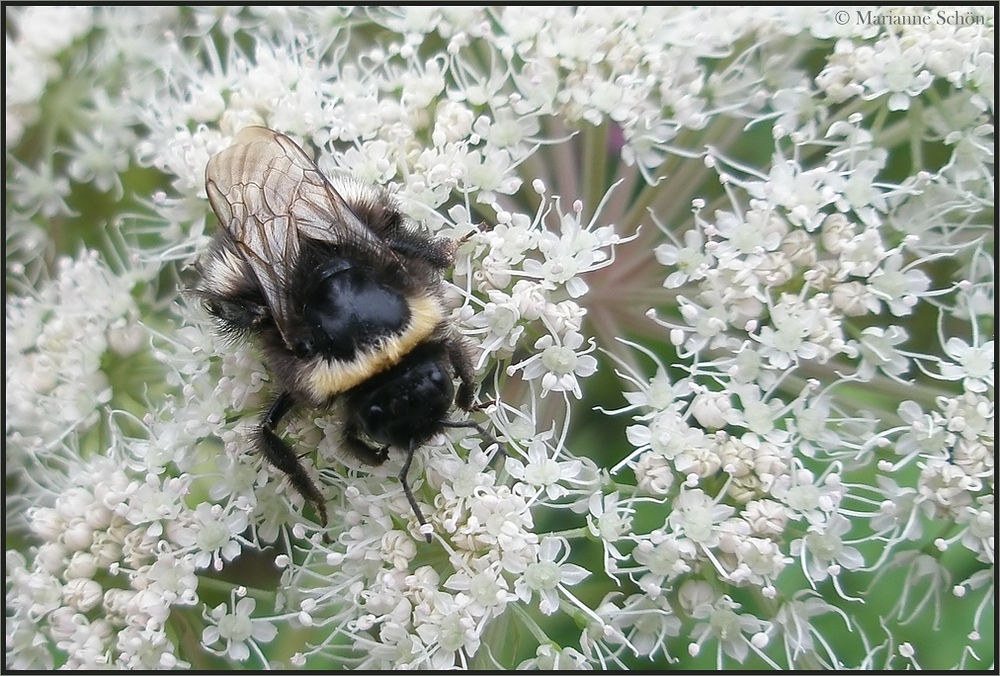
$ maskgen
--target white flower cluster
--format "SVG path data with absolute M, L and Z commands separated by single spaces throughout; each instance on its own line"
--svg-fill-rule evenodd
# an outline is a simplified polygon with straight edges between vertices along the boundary
M 959 88 L 970 87 L 978 91 L 986 91 L 994 86 L 993 77 L 994 46 L 991 35 L 982 29 L 995 18 L 987 8 L 968 7 L 963 12 L 938 10 L 928 14 L 925 21 L 898 21 L 898 30 L 878 31 L 876 25 L 852 22 L 850 28 L 857 36 L 869 38 L 865 40 L 840 40 L 837 51 L 816 78 L 817 85 L 835 103 L 856 97 L 867 101 L 886 96 L 888 111 L 907 110 L 914 99 L 926 92 L 938 81 L 945 80 Z M 887 18 L 895 15 L 900 18 L 909 13 L 909 8 L 897 7 L 884 13 Z M 870 16 L 872 12 L 857 12 L 858 17 Z
M 87 669 L 106 668 L 114 663 L 126 668 L 155 669 L 185 666 L 177 657 L 166 627 L 171 608 L 198 603 L 195 558 L 169 543 L 163 529 L 183 527 L 182 498 L 188 487 L 183 477 L 162 480 L 150 473 L 145 483 L 131 480 L 122 465 L 125 458 L 108 454 L 89 463 L 79 459 L 72 468 L 72 483 L 49 487 L 55 496 L 52 506 L 29 508 L 26 515 L 32 533 L 41 542 L 30 562 L 16 552 L 8 551 L 6 564 L 8 584 L 6 602 L 12 614 L 7 617 L 7 665 L 13 669 L 52 668 L 55 649 L 67 655 L 67 668 Z
M 8 664 L 15 669 L 52 668 L 56 652 L 67 655 L 66 667 L 90 669 L 117 665 L 127 668 L 154 669 L 184 666 L 166 626 L 173 607 L 199 604 L 197 570 L 220 569 L 238 555 L 255 504 L 254 472 L 244 485 L 230 472 L 225 479 L 176 472 L 206 460 L 197 442 L 220 430 L 232 397 L 242 402 L 261 388 L 260 362 L 236 355 L 222 358 L 221 377 L 208 358 L 217 349 L 206 327 L 184 329 L 167 339 L 141 321 L 142 309 L 131 293 L 144 275 L 127 269 L 116 275 L 93 252 L 77 260 L 62 259 L 56 280 L 40 288 L 36 296 L 15 299 L 7 304 L 7 473 L 14 481 L 29 474 L 40 482 L 34 498 L 14 497 L 8 500 L 12 528 L 24 527 L 39 544 L 30 560 L 10 549 L 7 555 L 7 636 Z M 127 410 L 129 397 L 151 397 L 161 387 L 145 378 L 162 379 L 202 406 L 186 409 L 167 396 L 157 419 L 152 411 L 139 422 Z M 210 487 L 222 504 L 204 502 L 188 507 L 192 485 Z M 84 450 L 93 434 L 110 434 L 110 446 L 90 459 Z M 167 353 L 150 349 L 153 342 L 169 348 L 168 373 L 150 366 Z M 226 454 L 216 460 L 224 473 Z M 226 386 L 234 378 L 241 387 Z
M 81 434 L 95 427 L 112 396 L 111 374 L 104 370 L 104 361 L 113 357 L 126 360 L 142 349 L 149 339 L 139 321 L 139 309 L 131 294 L 133 286 L 141 280 L 133 273 L 117 275 L 100 261 L 96 251 L 77 259 L 64 258 L 59 261 L 55 281 L 38 290 L 35 295 L 9 299 L 6 305 L 5 327 L 6 425 L 8 431 L 5 444 L 8 472 L 19 470 L 29 457 L 44 458 L 72 435 Z
M 39 7 L 28 8 L 18 14 L 16 32 L 7 35 L 5 49 L 5 146 L 9 147 L 20 141 L 26 129 L 37 120 L 41 112 L 39 103 L 47 85 L 60 75 L 58 56 L 76 40 L 90 32 L 93 26 L 92 10 L 85 7 Z
M 415 519 L 402 531 L 393 517 L 410 511 L 399 489 L 388 489 L 384 480 L 351 482 L 345 493 L 347 508 L 335 512 L 347 526 L 332 546 L 324 546 L 314 537 L 315 550 L 301 565 L 290 564 L 281 580 L 290 613 L 295 613 L 303 625 L 345 626 L 355 642 L 346 648 L 334 632 L 297 660 L 321 654 L 337 656 L 360 668 L 413 667 L 442 669 L 466 663 L 479 652 L 486 629 L 514 603 L 536 608 L 548 616 L 575 599 L 570 588 L 591 574 L 585 569 L 567 561 L 571 548 L 563 537 L 537 535 L 531 505 L 538 500 L 551 504 L 594 491 L 597 473 L 579 461 L 554 461 L 545 434 L 533 442 L 526 462 L 511 457 L 507 461 L 510 473 L 518 479 L 511 487 L 499 484 L 485 454 L 473 450 L 468 461 L 434 448 L 425 449 L 425 470 L 430 491 L 415 486 L 418 496 L 434 495 L 432 504 L 421 508 L 434 527 L 435 544 L 442 548 L 428 561 Z M 326 582 L 318 587 L 311 581 L 320 573 Z
M 184 503 L 192 484 L 192 475 L 161 479 L 150 471 L 142 482 L 131 478 L 142 459 L 131 457 L 123 447 L 89 462 L 78 459 L 71 468 L 72 484 L 48 487 L 55 496 L 53 507 L 29 507 L 26 515 L 31 532 L 41 543 L 30 563 L 18 552 L 7 552 L 8 583 L 7 604 L 15 612 L 7 618 L 8 664 L 14 668 L 53 667 L 53 649 L 67 654 L 66 668 L 93 669 L 117 665 L 124 668 L 157 669 L 191 666 L 179 658 L 168 627 L 171 612 L 178 607 L 199 605 L 197 570 L 209 567 L 214 557 L 220 570 L 223 560 L 232 561 L 240 552 L 239 534 L 248 526 L 247 512 L 202 503 L 193 511 Z M 227 644 L 228 653 L 236 659 L 247 659 L 249 635 Z M 222 627 L 225 615 L 215 611 L 211 617 Z M 271 637 L 254 632 L 254 638 L 267 640 Z M 206 644 L 212 634 L 206 629 Z
M 657 248 L 657 259 L 670 270 L 663 287 L 676 290 L 677 312 L 660 310 L 652 316 L 667 329 L 679 361 L 668 367 L 660 356 L 641 350 L 657 364 L 651 380 L 632 369 L 622 373 L 636 391 L 627 397 L 636 422 L 626 433 L 636 449 L 620 466 L 633 470 L 639 492 L 630 505 L 639 514 L 666 500 L 671 508 L 659 529 L 629 535 L 636 545 L 618 564 L 652 601 L 670 590 L 685 594 L 687 573 L 710 567 L 730 587 L 754 586 L 769 600 L 779 595 L 774 581 L 796 558 L 813 589 L 829 578 L 840 596 L 851 601 L 840 580 L 844 572 L 908 565 L 911 554 L 895 545 L 922 537 L 922 516 L 945 526 L 951 536 L 934 541 L 942 552 L 958 542 L 990 567 L 994 560 L 994 342 L 978 336 L 993 314 L 980 299 L 984 287 L 992 294 L 992 272 L 982 276 L 981 266 L 992 259 L 977 240 L 990 225 L 951 221 L 956 213 L 976 213 L 992 189 L 992 149 L 977 144 L 974 156 L 958 131 L 946 142 L 954 152 L 937 173 L 919 172 L 896 183 L 882 180 L 888 156 L 859 112 L 842 121 L 774 132 L 777 139 L 793 130 L 795 159 L 786 159 L 780 145 L 766 176 L 710 150 L 705 163 L 717 172 L 727 197 L 707 216 L 704 201 L 694 201 L 694 229 Z M 958 41 L 968 40 L 949 79 L 972 92 L 957 92 L 945 109 L 975 120 L 986 105 L 982 70 L 987 38 L 981 27 L 881 34 L 873 46 L 842 41 L 830 66 L 817 79 L 830 97 L 834 68 L 845 74 L 861 65 L 884 76 L 891 69 L 873 62 L 872 53 L 898 63 L 900 45 L 927 65 L 934 49 L 958 50 Z M 908 389 L 921 377 L 958 384 L 959 394 L 908 400 L 882 418 L 852 400 L 860 385 L 895 382 Z M 867 79 L 851 94 L 841 85 L 838 97 L 888 98 L 888 109 L 905 109 L 935 78 L 926 70 L 910 81 Z M 760 648 L 752 632 L 788 631 L 783 609 L 763 625 L 725 632 L 716 616 L 709 621 L 726 654 L 742 663 L 750 649 Z M 946 256 L 960 267 L 957 284 L 932 289 L 932 265 Z M 732 599 L 715 589 L 702 598 L 692 615 L 708 617 L 722 600 L 732 613 Z M 939 314 L 939 332 L 929 340 L 914 335 L 926 321 L 914 316 L 918 308 Z M 813 137 L 825 129 L 823 166 L 804 165 Z M 941 328 L 949 316 L 968 327 L 973 341 L 946 337 Z M 783 636 L 792 656 L 814 642 L 808 635 Z M 931 214 L 917 216 L 929 193 L 943 201 Z M 812 598 L 809 615 L 841 611 Z M 954 173 L 959 162 L 980 169 L 975 178 Z M 880 552 L 862 555 L 865 543 L 883 542 Z M 837 657 L 828 651 L 823 663 L 837 665 Z M 914 462 L 920 477 L 904 472 Z M 804 611 L 789 600 L 789 613 Z
M 6 45 L 7 281 L 5 420 L 8 482 L 6 666 L 13 668 L 173 668 L 217 660 L 219 665 L 444 669 L 717 667 L 844 668 L 938 663 L 893 632 L 949 591 L 965 603 L 968 646 L 953 662 L 983 664 L 980 640 L 994 594 L 994 31 L 983 9 L 963 9 L 963 21 L 936 22 L 937 10 L 833 11 L 812 8 L 534 7 L 392 8 L 10 8 Z M 329 502 L 330 528 L 322 533 L 302 498 L 248 443 L 260 410 L 276 393 L 254 348 L 219 337 L 185 288 L 215 226 L 203 190 L 206 161 L 251 123 L 285 132 L 314 156 L 321 170 L 385 186 L 414 224 L 459 243 L 447 285 L 452 320 L 473 350 L 483 406 L 471 415 L 488 433 L 452 428 L 417 451 L 407 476 L 428 527 L 421 528 L 398 481 L 400 454 L 378 468 L 345 468 L 338 411 L 305 411 L 281 430 Z M 276 585 L 239 554 L 268 547 L 281 576 Z M 626 392 L 595 392 L 601 365 L 613 362 Z M 624 396 L 624 432 L 576 404 L 613 409 Z M 878 586 L 900 601 L 891 610 L 857 600 Z

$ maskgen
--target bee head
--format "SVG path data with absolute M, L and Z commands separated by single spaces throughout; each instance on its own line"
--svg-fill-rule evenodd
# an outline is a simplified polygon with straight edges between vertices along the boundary
M 390 446 L 405 447 L 411 444 L 421 444 L 442 429 L 444 421 L 453 402 L 454 388 L 450 371 L 438 349 L 427 350 L 417 348 L 397 365 L 358 388 L 360 392 L 350 408 L 357 424 L 374 442 Z

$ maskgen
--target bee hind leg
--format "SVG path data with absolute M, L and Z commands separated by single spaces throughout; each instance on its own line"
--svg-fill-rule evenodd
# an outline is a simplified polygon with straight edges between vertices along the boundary
M 460 382 L 455 398 L 455 403 L 464 410 L 469 411 L 476 410 L 478 406 L 474 405 L 475 389 L 475 373 L 470 354 L 469 347 L 461 337 L 453 334 L 446 336 L 444 341 L 449 360 Z
M 289 445 L 275 433 L 275 427 L 294 405 L 295 401 L 290 393 L 284 391 L 275 401 L 264 416 L 258 431 L 258 447 L 268 462 L 286 475 L 291 485 L 302 497 L 313 505 L 317 512 L 322 527 L 327 527 L 328 519 L 325 501 L 315 483 Z

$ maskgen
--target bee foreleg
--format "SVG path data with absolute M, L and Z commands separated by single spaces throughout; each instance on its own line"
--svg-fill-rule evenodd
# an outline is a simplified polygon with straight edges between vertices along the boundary
M 266 460 L 276 468 L 286 474 L 293 488 L 304 498 L 314 506 L 317 511 L 321 524 L 324 528 L 328 522 L 325 500 L 299 459 L 289 446 L 275 432 L 275 427 L 294 405 L 295 401 L 290 393 L 284 391 L 275 401 L 262 419 L 258 432 L 258 445 Z

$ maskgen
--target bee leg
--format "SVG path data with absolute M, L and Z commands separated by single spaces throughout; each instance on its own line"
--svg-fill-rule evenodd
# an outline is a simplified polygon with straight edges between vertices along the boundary
M 426 526 L 427 522 L 420 509 L 407 480 L 407 475 L 413 460 L 415 448 L 413 440 L 411 439 L 409 445 L 406 459 L 400 471 L 398 477 L 408 501 L 421 526 Z M 432 540 L 430 533 L 426 533 L 425 538 L 429 544 Z
M 374 448 L 358 437 L 359 432 L 354 422 L 349 422 L 344 431 L 344 440 L 347 450 L 360 460 L 371 465 L 382 465 L 388 457 L 388 447 Z M 407 477 L 413 459 L 415 448 L 411 439 L 406 459 L 398 477 L 408 501 L 421 526 L 427 525 L 426 520 L 421 511 L 409 485 Z M 425 536 L 427 541 L 432 542 L 429 534 Z
M 446 343 L 447 352 L 451 363 L 458 377 L 461 381 L 455 397 L 455 403 L 464 410 L 471 411 L 477 408 L 473 403 L 475 394 L 475 377 L 474 368 L 469 355 L 468 347 L 460 337 L 450 336 Z
M 290 393 L 284 391 L 274 402 L 262 419 L 258 432 L 258 446 L 268 462 L 286 475 L 293 488 L 316 508 L 321 526 L 326 527 L 328 522 L 325 500 L 295 453 L 275 432 L 275 427 L 294 405 L 295 401 Z
M 449 358 L 460 382 L 455 399 L 456 404 L 464 410 L 469 412 L 481 410 L 494 402 L 490 401 L 474 404 L 475 380 L 474 368 L 470 359 L 468 347 L 461 338 L 453 336 L 445 343 Z M 471 420 L 456 422 L 444 420 L 440 423 L 445 427 L 467 427 L 476 429 L 484 438 L 487 442 L 487 446 L 497 444 L 498 451 L 493 458 L 507 456 L 501 443 L 482 426 Z
M 454 241 L 448 238 L 431 239 L 422 234 L 404 229 L 399 229 L 386 237 L 386 243 L 391 250 L 406 258 L 421 260 L 438 270 L 445 270 L 451 267 L 454 263 L 457 245 Z

